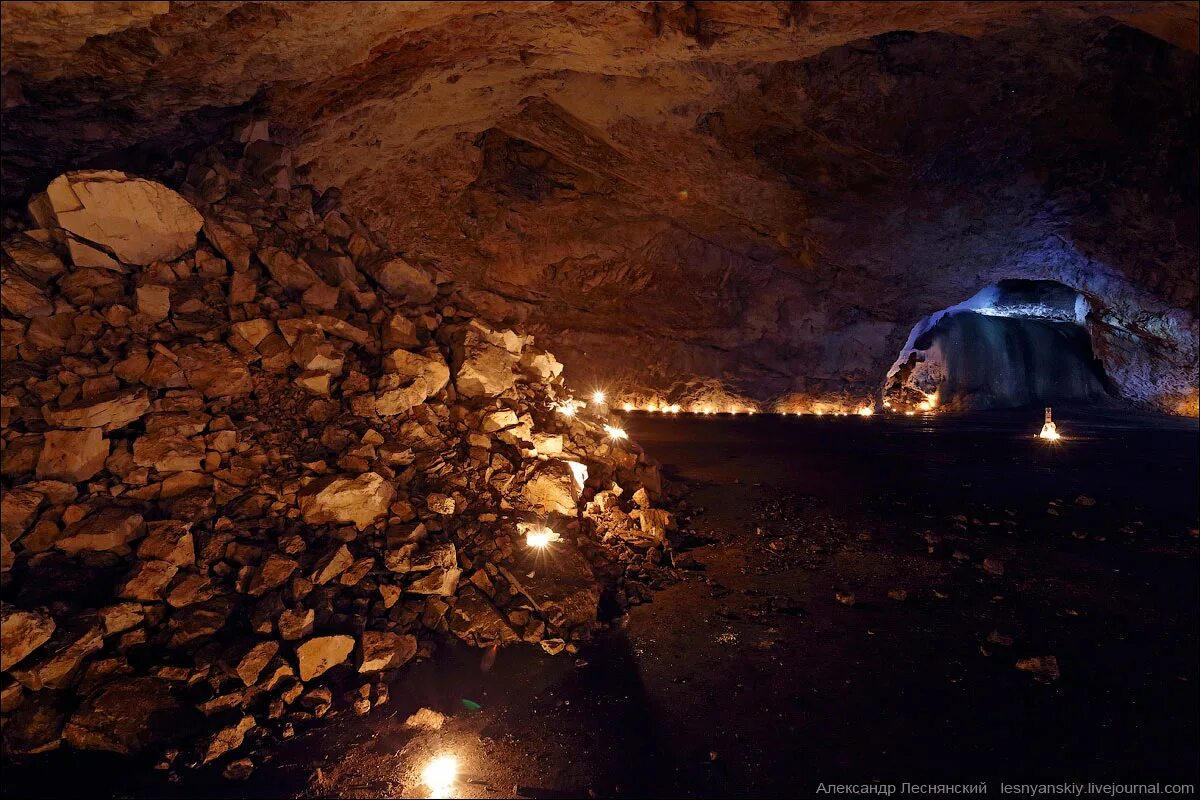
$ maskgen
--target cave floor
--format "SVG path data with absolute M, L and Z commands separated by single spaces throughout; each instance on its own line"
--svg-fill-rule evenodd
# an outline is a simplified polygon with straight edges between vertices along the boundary
M 228 796 L 422 796 L 416 771 L 433 753 L 453 751 L 463 764 L 456 796 L 809 796 L 821 782 L 990 782 L 1046 780 L 1197 783 L 1198 711 L 1198 436 L 1195 421 L 1126 414 L 1056 411 L 1066 441 L 1053 447 L 1035 439 L 1038 411 L 956 418 L 629 418 L 626 429 L 689 490 L 696 540 L 679 557 L 689 576 L 631 611 L 577 658 L 524 648 L 505 649 L 487 674 L 479 669 L 480 651 L 447 647 L 392 686 L 391 702 L 362 719 L 342 714 L 254 755 L 258 767 L 248 782 L 228 783 L 213 771 L 180 772 L 177 779 L 123 762 L 64 754 L 36 769 L 14 770 L 8 794 Z M 453 714 L 437 733 L 409 731 L 401 723 L 419 705 Z M 1020 660 L 1054 655 L 1061 674 L 1056 679 L 1014 667 Z M 467 712 L 464 697 L 483 707 Z

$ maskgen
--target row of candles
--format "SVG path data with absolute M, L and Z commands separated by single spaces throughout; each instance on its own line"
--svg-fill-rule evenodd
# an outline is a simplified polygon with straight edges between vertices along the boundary
M 737 415 L 743 414 L 752 415 L 760 412 L 752 407 L 732 406 L 722 409 L 710 404 L 693 406 L 685 411 L 681 405 L 652 402 L 642 406 L 629 402 L 623 402 L 620 409 L 625 412 L 644 411 L 650 413 L 712 415 L 724 414 Z M 838 409 L 828 410 L 817 408 L 810 411 L 792 410 L 780 410 L 774 413 L 786 416 L 811 414 L 817 416 L 859 416 L 868 417 L 875 414 L 876 406 L 868 404 L 860 406 L 852 411 Z M 916 408 L 923 412 L 930 412 L 938 406 L 938 393 L 927 394 Z M 566 416 L 574 416 L 584 404 L 574 400 L 569 400 L 559 405 L 559 411 Z M 591 403 L 598 407 L 607 407 L 607 397 L 605 392 L 598 390 L 591 395 Z M 886 399 L 882 404 L 887 411 L 892 411 L 892 403 Z M 915 415 L 918 411 L 910 409 L 902 412 L 909 416 Z

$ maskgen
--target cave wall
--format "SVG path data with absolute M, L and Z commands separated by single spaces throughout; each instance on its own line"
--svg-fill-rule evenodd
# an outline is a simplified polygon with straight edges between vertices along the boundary
M 802 4 L 770 3 L 487 4 L 134 4 L 126 19 L 74 13 L 64 37 L 62 14 L 20 3 L 5 4 L 5 200 L 21 197 L 67 166 L 124 166 L 133 157 L 148 171 L 170 172 L 171 146 L 201 141 L 230 114 L 264 112 L 297 152 L 298 172 L 320 188 L 340 186 L 346 203 L 410 259 L 458 279 L 460 302 L 530 329 L 566 363 L 568 379 L 580 390 L 602 385 L 623 396 L 695 400 L 716 396 L 783 405 L 874 397 L 914 322 L 1002 278 L 1052 279 L 1082 291 L 1094 306 L 1093 346 L 1124 398 L 1195 414 L 1197 393 L 1197 108 L 1196 3 L 1127 3 Z

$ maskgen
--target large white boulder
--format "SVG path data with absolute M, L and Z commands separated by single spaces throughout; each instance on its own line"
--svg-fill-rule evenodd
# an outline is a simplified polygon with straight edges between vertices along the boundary
M 204 219 L 181 195 L 156 182 L 109 170 L 68 172 L 52 181 L 45 192 L 36 196 L 30 203 L 31 213 L 40 226 L 54 231 L 67 245 L 76 266 L 117 267 L 110 254 L 124 264 L 147 265 L 159 260 L 170 261 L 194 248 Z

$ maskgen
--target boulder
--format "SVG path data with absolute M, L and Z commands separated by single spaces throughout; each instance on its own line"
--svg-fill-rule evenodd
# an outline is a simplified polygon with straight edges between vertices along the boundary
M 475 319 L 470 323 L 453 332 L 451 336 L 454 367 L 454 383 L 459 394 L 468 398 L 485 398 L 497 396 L 513 388 L 515 384 L 515 368 L 518 364 L 520 348 L 514 353 L 505 346 L 507 340 L 502 333 L 496 333 Z
M 531 509 L 546 513 L 556 513 L 573 517 L 577 512 L 577 504 L 583 486 L 568 462 L 560 460 L 551 460 L 544 463 L 526 484 L 523 490 L 523 496 Z
M 148 534 L 138 547 L 137 554 L 140 559 L 159 559 L 181 568 L 195 564 L 195 546 L 189 523 L 178 520 L 168 520 L 148 523 Z
M 400 667 L 414 656 L 417 649 L 416 636 L 376 631 L 364 631 L 361 637 L 360 649 L 361 653 L 359 672 L 364 673 Z
M 248 715 L 243 715 L 237 722 L 223 728 L 212 735 L 204 749 L 203 763 L 208 763 L 241 746 L 245 736 L 256 724 L 255 717 Z
M 98 616 L 94 611 L 80 615 L 68 624 L 57 628 L 49 641 L 40 650 L 36 659 L 12 671 L 12 675 L 26 688 L 35 691 L 45 689 L 66 689 L 76 682 L 80 668 L 84 660 L 103 648 L 103 627 Z
M 344 543 L 335 550 L 329 553 L 318 561 L 310 577 L 311 582 L 317 585 L 322 585 L 328 583 L 348 568 L 354 561 L 353 556 Z
M 0 603 L 0 671 L 7 671 L 35 651 L 50 639 L 56 628 L 53 618 L 43 610 L 23 610 L 6 603 Z
M 147 560 L 137 562 L 118 591 L 118 597 L 148 603 L 161 602 L 164 591 L 178 572 L 178 567 L 165 561 L 155 560 Z
M 107 253 L 126 264 L 145 266 L 157 261 L 170 261 L 195 248 L 197 233 L 203 224 L 202 216 L 182 197 L 161 184 L 115 171 L 80 171 L 67 173 L 53 180 L 44 192 L 30 202 L 30 212 L 41 227 L 53 230 L 67 243 L 77 266 L 107 266 Z
M 382 416 L 389 416 L 406 412 L 441 391 L 449 383 L 450 371 L 436 348 L 431 348 L 423 355 L 400 349 L 392 351 L 384 360 L 385 374 L 381 377 L 376 391 L 375 412 Z
M 5 491 L 0 497 L 0 533 L 7 542 L 16 542 L 25 532 L 36 518 L 42 503 L 46 498 L 43 493 L 24 487 L 18 487 Z
M 299 667 L 300 681 L 307 682 L 321 675 L 333 667 L 346 661 L 356 645 L 353 637 L 345 635 L 328 636 L 311 638 L 298 646 L 296 651 Z
M 304 488 L 299 498 L 300 509 L 305 522 L 314 525 L 329 523 L 354 523 L 359 530 L 364 529 L 386 514 L 388 507 L 395 495 L 395 487 L 376 472 L 366 472 L 354 478 L 332 477 L 314 481 Z
M 55 542 L 55 547 L 69 555 L 74 555 L 86 550 L 99 551 L 123 550 L 132 540 L 140 537 L 144 531 L 143 518 L 141 514 L 123 508 L 107 508 L 98 511 L 66 528 L 62 537 Z
M 437 286 L 424 271 L 407 263 L 404 259 L 397 257 L 364 266 L 364 271 L 383 289 L 389 294 L 413 304 L 428 303 L 437 296 Z
M 128 677 L 107 683 L 90 695 L 69 719 L 63 731 L 63 737 L 70 746 L 82 750 L 100 750 L 130 755 L 146 749 L 150 745 L 176 737 L 185 732 L 188 726 L 180 723 L 189 718 L 189 710 L 174 695 L 168 681 L 153 677 Z
M 457 603 L 451 611 L 449 626 L 451 632 L 466 642 L 475 646 L 484 646 L 492 644 L 509 644 L 521 639 L 487 597 L 472 587 L 468 587 L 459 595 Z
M 203 393 L 205 397 L 234 397 L 249 394 L 254 388 L 246 362 L 226 346 L 218 343 L 204 344 L 191 344 L 178 349 L 175 353 L 189 386 Z
M 104 437 L 101 428 L 88 428 L 81 430 L 59 430 L 47 431 L 44 435 L 43 446 L 37 462 L 36 473 L 39 478 L 52 478 L 74 483 L 90 479 L 102 470 L 109 453 L 109 440 Z

